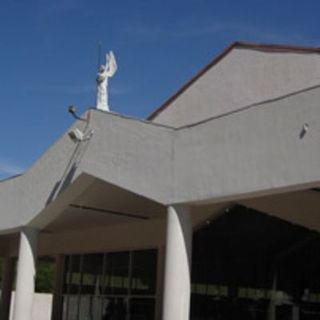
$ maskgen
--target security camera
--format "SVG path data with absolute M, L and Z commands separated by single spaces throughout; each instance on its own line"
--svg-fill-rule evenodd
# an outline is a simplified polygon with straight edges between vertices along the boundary
M 76 128 L 74 129 L 69 131 L 68 134 L 71 139 L 74 143 L 80 142 L 84 140 L 84 133 L 80 130 Z

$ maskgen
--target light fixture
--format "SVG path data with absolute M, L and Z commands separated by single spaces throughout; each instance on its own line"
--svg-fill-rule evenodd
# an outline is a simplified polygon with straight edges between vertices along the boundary
M 71 140 L 76 143 L 77 142 L 83 141 L 84 137 L 84 133 L 80 130 L 76 128 L 74 129 L 69 131 L 68 134 Z
M 87 119 L 85 119 L 77 115 L 76 110 L 76 106 L 72 105 L 71 104 L 68 108 L 68 111 L 75 119 L 83 121 L 87 121 Z
M 303 126 L 301 131 L 300 132 L 300 139 L 304 138 L 304 137 L 307 133 L 309 129 L 309 124 L 307 123 L 306 122 Z
M 76 128 L 71 130 L 68 133 L 68 135 L 73 142 L 76 143 L 84 141 L 89 140 L 93 134 L 93 130 L 91 130 L 86 134 L 83 133 L 80 129 Z

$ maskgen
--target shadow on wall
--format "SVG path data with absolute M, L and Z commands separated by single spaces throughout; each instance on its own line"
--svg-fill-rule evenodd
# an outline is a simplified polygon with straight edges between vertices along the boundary
M 46 200 L 46 205 L 48 205 L 62 192 L 70 185 L 73 180 L 74 177 L 77 169 L 78 168 L 82 158 L 89 144 L 90 140 L 90 139 L 87 140 L 78 142 L 68 162 L 60 180 L 57 181 L 54 186 L 48 197 L 47 202 Z
M 46 205 L 49 205 L 65 188 L 70 185 L 72 181 L 74 176 L 77 169 L 77 166 L 74 164 L 66 175 L 64 179 L 57 182 L 56 183 L 49 196 L 46 202 Z

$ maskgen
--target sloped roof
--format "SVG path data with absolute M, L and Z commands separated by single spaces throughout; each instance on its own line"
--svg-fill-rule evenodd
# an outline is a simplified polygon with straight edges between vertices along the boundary
M 10 179 L 0 183 L 0 233 L 27 224 L 35 218 L 44 220 L 63 209 L 75 198 L 81 196 L 96 177 L 107 183 L 163 205 L 175 203 L 193 203 L 220 202 L 266 194 L 318 187 L 320 179 L 319 166 L 320 149 L 318 147 L 318 133 L 320 129 L 320 111 L 319 107 L 320 85 L 292 95 L 253 105 L 233 113 L 209 119 L 203 122 L 180 128 L 173 128 L 92 109 L 88 130 L 94 130 L 93 138 L 76 145 L 65 134 L 24 174 L 15 179 Z M 307 134 L 302 137 L 300 132 L 307 120 L 309 129 Z M 84 123 L 76 121 L 72 127 L 84 130 Z
M 0 234 L 31 223 L 36 218 L 44 221 L 47 217 L 51 218 L 83 194 L 96 179 L 162 205 L 185 203 L 191 204 L 230 201 L 269 194 L 319 187 L 320 176 L 319 165 L 320 151 L 319 147 L 320 117 L 320 84 L 262 102 L 251 104 L 241 108 L 180 127 L 173 127 L 96 110 L 90 110 L 91 115 L 86 122 L 76 121 L 71 128 L 95 133 L 80 143 L 74 144 L 69 138 L 67 132 L 24 174 L 13 179 L 8 179 L 0 183 Z M 176 96 L 180 94 L 235 47 L 276 52 L 320 53 L 320 49 L 299 47 L 249 44 L 236 42 L 232 45 L 188 83 Z M 308 132 L 302 135 L 302 128 L 308 123 Z
M 287 52 L 307 54 L 311 53 L 312 54 L 316 53 L 320 55 L 320 47 L 310 47 L 289 45 L 279 44 L 263 44 L 246 42 L 236 41 L 227 47 L 217 56 L 204 67 L 187 82 L 177 91 L 171 96 L 158 108 L 151 113 L 147 118 L 147 119 L 151 121 L 155 119 L 160 113 L 169 107 L 174 100 L 175 100 L 184 92 L 195 82 L 223 59 L 234 49 L 246 49 L 267 52 L 281 52 L 285 53 Z

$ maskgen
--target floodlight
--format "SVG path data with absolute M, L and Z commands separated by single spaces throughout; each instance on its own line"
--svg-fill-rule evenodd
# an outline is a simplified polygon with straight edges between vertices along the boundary
M 85 133 L 80 130 L 81 129 L 76 128 L 71 130 L 68 133 L 68 135 L 70 138 L 74 143 L 78 143 L 84 141 L 88 141 L 92 137 L 94 130 L 92 129 Z
M 76 128 L 74 129 L 69 131 L 68 134 L 71 139 L 74 143 L 80 142 L 84 140 L 84 133 L 80 130 Z

